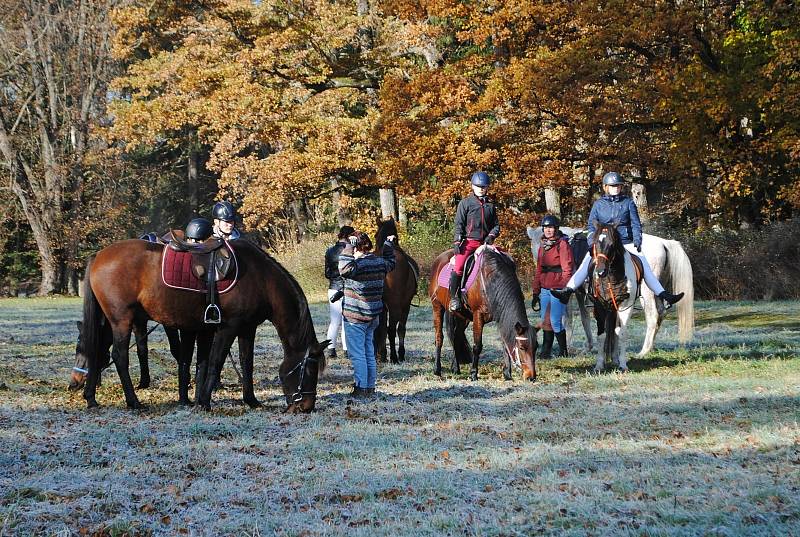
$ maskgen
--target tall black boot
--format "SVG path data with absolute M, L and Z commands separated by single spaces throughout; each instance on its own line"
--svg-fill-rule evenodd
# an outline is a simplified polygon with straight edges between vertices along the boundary
M 562 304 L 567 304 L 571 295 L 575 290 L 569 287 L 566 287 L 562 289 L 551 289 L 550 291 L 551 295 L 557 298 Z
M 684 294 L 683 292 L 676 294 L 672 294 L 667 291 L 664 291 L 657 296 L 664 302 L 665 309 L 668 309 L 674 304 L 683 298 Z
M 558 357 L 567 357 L 568 355 L 566 336 L 567 336 L 566 331 L 562 329 L 562 331 L 555 333 L 555 337 L 558 343 L 559 347 L 559 352 Z
M 554 340 L 554 332 L 550 330 L 543 330 L 543 340 L 542 349 L 539 356 L 539 359 L 551 359 L 552 348 Z
M 448 307 L 449 311 L 453 312 L 457 311 L 461 308 L 461 304 L 459 296 L 459 289 L 461 281 L 461 275 L 453 271 L 450 278 L 449 287 L 450 302 Z

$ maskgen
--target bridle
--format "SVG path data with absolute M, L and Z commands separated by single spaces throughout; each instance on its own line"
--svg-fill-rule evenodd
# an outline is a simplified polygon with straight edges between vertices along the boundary
M 634 306 L 635 300 L 631 301 L 631 305 L 627 308 L 620 310 L 618 299 L 610 280 L 607 276 L 603 277 L 597 276 L 593 281 L 596 297 L 600 297 L 600 280 L 605 278 L 609 297 L 610 297 L 614 308 L 617 312 L 624 311 Z M 595 241 L 592 246 L 592 255 L 595 265 L 595 275 L 597 272 L 597 263 L 598 259 L 604 259 L 610 270 L 610 266 L 613 260 L 607 255 L 598 251 L 597 245 L 598 241 Z M 598 235 L 603 235 L 609 233 L 608 228 L 601 228 L 606 233 L 601 233 Z
M 505 344 L 505 342 L 503 339 L 503 344 L 508 355 L 511 359 L 513 365 L 521 370 L 522 364 L 519 355 L 519 341 L 527 341 L 529 338 L 525 336 L 519 336 L 519 335 L 515 337 L 516 342 L 512 354 L 512 352 L 509 346 Z
M 301 361 L 283 376 L 280 376 L 281 383 L 285 384 L 286 379 L 296 371 L 300 369 L 298 384 L 297 389 L 291 396 L 291 404 L 295 404 L 300 403 L 305 395 L 316 395 L 316 390 L 312 391 L 303 391 L 302 388 L 305 377 L 306 367 L 309 363 L 318 363 L 318 358 L 312 357 L 308 348 L 306 350 L 305 355 Z

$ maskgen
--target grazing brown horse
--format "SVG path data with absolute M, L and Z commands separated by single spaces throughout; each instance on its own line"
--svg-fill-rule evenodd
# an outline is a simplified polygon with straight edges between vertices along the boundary
M 416 294 L 419 275 L 419 267 L 415 260 L 400 247 L 399 238 L 394 241 L 395 246 L 394 250 L 396 263 L 394 269 L 386 275 L 384 284 L 383 299 L 384 307 L 375 336 L 376 357 L 381 361 L 386 362 L 386 348 L 387 332 L 390 345 L 390 357 L 391 363 L 403 362 L 405 355 L 404 341 L 406 332 L 406 326 L 412 300 Z M 387 237 L 393 235 L 397 236 L 397 228 L 393 217 L 383 221 L 379 216 L 378 221 L 378 230 L 375 237 L 375 255 L 381 255 L 383 245 Z M 395 343 L 396 336 L 398 340 L 397 349 Z
M 479 359 L 482 348 L 482 335 L 484 324 L 496 320 L 505 352 L 504 379 L 511 380 L 512 360 L 521 366 L 524 380 L 536 381 L 535 353 L 537 347 L 536 330 L 528 322 L 523 295 L 513 260 L 508 255 L 487 247 L 483 251 L 483 259 L 475 282 L 467 292 L 466 299 L 469 309 L 452 313 L 448 311 L 449 291 L 447 286 L 440 286 L 438 282 L 439 273 L 449 262 L 454 253 L 453 249 L 443 252 L 434 262 L 431 269 L 429 292 L 432 303 L 436 350 L 434 374 L 441 377 L 441 350 L 443 342 L 442 321 L 447 325 L 448 337 L 454 349 L 452 369 L 455 374 L 460 372 L 459 363 L 466 363 L 470 360 L 468 343 L 464 333 L 468 323 L 473 322 L 473 345 L 471 355 L 471 380 L 477 380 Z
M 196 405 L 210 410 L 211 392 L 219 377 L 222 366 L 234 338 L 238 337 L 242 371 L 243 400 L 252 407 L 260 406 L 253 389 L 253 352 L 256 328 L 265 320 L 270 320 L 277 330 L 284 350 L 284 359 L 279 368 L 288 411 L 312 411 L 315 405 L 318 374 L 325 366 L 323 351 L 327 343 L 317 342 L 306 298 L 298 283 L 280 264 L 259 248 L 244 239 L 233 242 L 238 265 L 238 281 L 227 293 L 220 294 L 218 303 L 222 313 L 222 323 L 217 326 L 208 360 L 198 352 Z M 113 335 L 113 357 L 129 408 L 138 408 L 142 406 L 135 394 L 128 370 L 128 346 L 133 325 L 147 319 L 191 333 L 199 333 L 209 330 L 203 322 L 206 299 L 205 294 L 171 288 L 164 284 L 161 277 L 161 262 L 164 246 L 134 239 L 115 243 L 100 251 L 86 268 L 83 333 L 88 362 L 88 377 L 83 391 L 89 407 L 97 406 L 96 389 L 102 363 L 102 323 L 107 322 Z M 182 352 L 179 367 L 179 393 L 181 402 L 188 402 L 189 369 L 191 354 Z

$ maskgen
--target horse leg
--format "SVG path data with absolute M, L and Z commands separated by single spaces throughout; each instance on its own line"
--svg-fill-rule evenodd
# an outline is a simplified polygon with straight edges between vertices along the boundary
M 433 300 L 432 305 L 433 309 L 432 313 L 435 337 L 435 363 L 434 374 L 440 378 L 442 374 L 441 357 L 441 352 L 443 344 L 443 329 L 442 327 L 444 311 L 444 307 Z
M 256 330 L 256 325 L 247 327 L 238 334 L 239 348 L 239 357 L 242 370 L 242 378 L 243 400 L 246 404 L 252 408 L 256 408 L 262 406 L 254 394 L 253 374 L 254 345 Z
M 584 291 L 580 296 L 576 296 L 576 301 L 578 305 L 582 324 L 586 338 L 585 348 L 587 353 L 591 352 L 593 348 L 593 338 L 591 321 L 586 304 L 587 297 Z
M 595 306 L 594 313 L 595 320 L 598 328 L 598 334 L 596 342 L 597 347 L 596 351 L 597 353 L 596 364 L 594 370 L 595 373 L 603 372 L 605 360 L 605 341 L 609 336 L 606 329 L 606 320 L 607 312 L 598 306 Z
M 398 338 L 398 358 L 399 362 L 403 362 L 405 358 L 405 351 L 404 342 L 406 331 L 407 321 L 410 309 L 410 305 L 405 307 L 398 320 L 397 332 Z
M 376 359 L 382 362 L 387 362 L 386 351 L 387 327 L 387 319 L 389 316 L 387 312 L 388 307 L 384 304 L 383 309 L 379 317 L 379 322 L 373 336 L 373 340 Z
M 133 331 L 136 343 L 137 355 L 140 367 L 140 381 L 136 389 L 145 389 L 149 387 L 151 380 L 149 370 L 147 324 L 147 320 L 135 320 L 133 326 Z
M 221 372 L 225 359 L 236 336 L 234 329 L 229 326 L 222 329 L 218 329 L 214 336 L 213 343 L 211 349 L 205 381 L 199 396 L 195 404 L 205 410 L 210 410 L 211 397 L 215 384 L 219 380 Z
M 626 339 L 627 325 L 632 315 L 633 309 L 632 307 L 618 314 L 618 327 L 619 325 L 618 335 L 616 339 L 616 349 L 618 365 L 621 371 L 625 372 L 628 371 L 626 352 Z
M 178 329 L 164 326 L 164 331 L 167 337 L 171 354 L 176 361 L 176 362 L 180 362 L 181 350 L 181 337 Z
M 473 322 L 473 337 L 472 360 L 470 372 L 470 378 L 473 382 L 478 380 L 478 372 L 479 360 L 482 349 L 482 332 L 484 324 L 483 320 L 480 315 L 475 315 Z M 510 370 L 510 360 L 508 363 L 508 376 L 506 376 L 506 372 L 504 369 L 504 378 L 509 381 L 511 377 Z
M 196 334 L 197 354 L 195 381 L 195 402 L 199 399 L 202 390 L 205 385 L 206 378 L 207 378 L 209 359 L 214 336 L 214 332 L 204 331 Z M 187 380 L 187 392 L 189 384 Z
M 641 300 L 645 316 L 646 324 L 646 331 L 644 341 L 641 349 L 637 355 L 643 357 L 653 349 L 656 336 L 660 328 L 664 315 L 664 311 L 658 307 L 658 301 L 652 291 L 644 285 L 641 289 Z
M 187 331 L 183 331 L 179 337 L 181 344 L 179 345 L 177 358 L 178 366 L 179 405 L 189 405 L 192 403 L 188 395 L 190 380 L 190 370 L 192 357 L 197 336 L 197 332 Z
M 390 357 L 391 363 L 395 364 L 399 363 L 396 347 L 396 343 L 397 329 L 398 320 L 390 309 L 388 317 L 388 337 L 390 349 Z
M 112 352 L 114 361 L 123 389 L 127 406 L 132 409 L 139 409 L 144 408 L 137 398 L 129 372 L 129 353 L 128 351 L 132 329 L 132 321 L 124 321 L 116 324 L 113 328 L 114 339 Z

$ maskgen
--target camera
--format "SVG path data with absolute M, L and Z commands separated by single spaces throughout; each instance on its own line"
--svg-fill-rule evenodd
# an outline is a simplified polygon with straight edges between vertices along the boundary
M 339 290 L 330 298 L 330 302 L 333 303 L 343 298 L 344 294 L 344 290 Z

